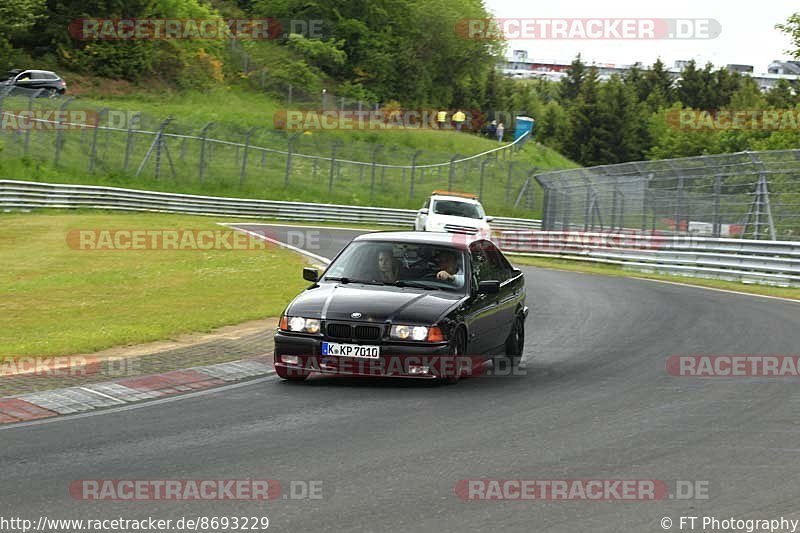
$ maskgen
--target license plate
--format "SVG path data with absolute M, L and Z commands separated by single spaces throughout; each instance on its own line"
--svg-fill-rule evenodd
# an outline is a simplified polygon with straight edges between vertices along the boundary
M 372 359 L 379 358 L 380 352 L 380 347 L 375 345 L 365 346 L 350 344 L 346 344 L 323 342 L 322 345 L 322 356 L 329 356 L 352 357 L 368 358 Z

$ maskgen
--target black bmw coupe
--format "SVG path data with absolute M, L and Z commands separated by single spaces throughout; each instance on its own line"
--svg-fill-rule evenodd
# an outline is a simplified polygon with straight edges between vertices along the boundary
M 491 241 L 447 233 L 379 232 L 358 236 L 342 250 L 321 275 L 313 268 L 304 268 L 303 277 L 313 283 L 289 304 L 281 317 L 275 340 L 275 369 L 281 379 L 304 380 L 313 372 L 368 376 L 390 376 L 435 379 L 453 383 L 502 357 L 513 366 L 522 355 L 526 315 L 524 277 Z

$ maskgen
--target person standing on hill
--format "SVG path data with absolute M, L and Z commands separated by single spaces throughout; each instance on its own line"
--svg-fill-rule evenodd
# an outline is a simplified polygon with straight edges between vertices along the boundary
M 502 122 L 497 125 L 496 133 L 498 141 L 501 142 L 503 141 L 504 129 L 504 125 Z
M 456 131 L 461 131 L 464 122 L 467 116 L 459 109 L 453 114 L 452 118 L 455 124 Z
M 443 110 L 437 112 L 436 118 L 437 124 L 439 129 L 444 129 L 446 123 L 447 117 L 447 111 Z
M 487 136 L 488 138 L 492 139 L 496 137 L 497 129 L 497 122 L 496 120 L 492 120 L 490 124 L 488 125 L 486 130 Z

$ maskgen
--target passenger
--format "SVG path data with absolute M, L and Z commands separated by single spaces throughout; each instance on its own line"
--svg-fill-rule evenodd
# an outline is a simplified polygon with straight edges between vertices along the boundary
M 379 280 L 386 283 L 393 283 L 397 281 L 398 277 L 398 270 L 393 257 L 392 249 L 383 249 L 379 251 L 377 258 L 377 263 L 379 275 Z

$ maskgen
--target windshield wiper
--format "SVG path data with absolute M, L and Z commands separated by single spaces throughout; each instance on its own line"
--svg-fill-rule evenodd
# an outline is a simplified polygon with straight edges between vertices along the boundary
M 337 281 L 343 284 L 354 283 L 364 284 L 371 285 L 385 285 L 385 283 L 377 281 L 363 280 L 356 279 L 347 277 L 329 277 L 325 276 L 324 280 L 329 281 Z
M 436 290 L 436 288 L 429 285 L 424 284 L 411 281 L 398 280 L 390 285 L 398 287 L 404 287 L 419 288 L 429 290 Z

